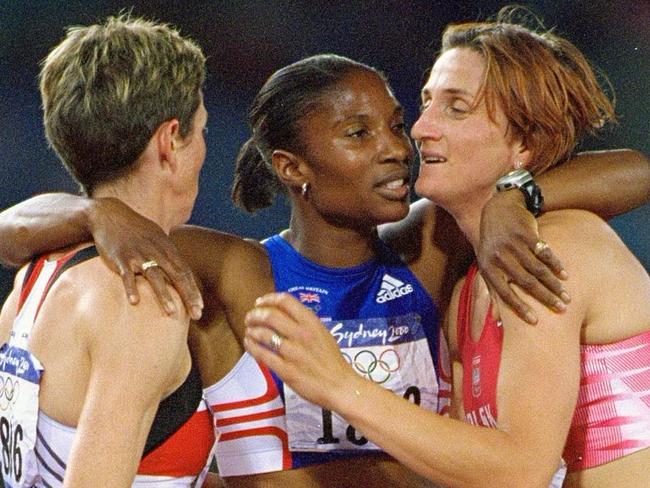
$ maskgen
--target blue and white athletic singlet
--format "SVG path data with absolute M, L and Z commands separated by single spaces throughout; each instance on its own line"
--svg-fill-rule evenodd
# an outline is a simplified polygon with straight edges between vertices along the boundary
M 317 314 L 338 342 L 344 357 L 359 374 L 434 412 L 446 413 L 450 397 L 450 379 L 446 344 L 441 336 L 438 311 L 429 295 L 406 265 L 381 241 L 377 241 L 377 256 L 369 262 L 350 268 L 328 268 L 309 261 L 298 253 L 277 234 L 264 242 L 271 261 L 276 291 L 288 291 Z M 304 400 L 270 371 L 245 353 L 233 370 L 223 379 L 204 392 L 215 414 L 220 437 L 217 449 L 218 470 L 222 476 L 245 475 L 303 467 L 335 460 L 381 453 L 378 447 L 360 435 L 339 416 Z

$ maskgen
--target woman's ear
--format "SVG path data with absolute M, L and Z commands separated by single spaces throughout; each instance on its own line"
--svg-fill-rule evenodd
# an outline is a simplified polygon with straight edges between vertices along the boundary
M 522 143 L 518 143 L 513 149 L 513 165 L 514 169 L 528 168 L 531 163 L 531 154 L 530 150 L 525 147 Z
M 180 128 L 180 123 L 176 118 L 162 123 L 155 132 L 153 137 L 155 138 L 157 147 L 158 157 L 160 164 L 166 167 L 174 173 L 178 166 L 178 161 L 177 152 L 181 141 Z
M 280 181 L 286 186 L 299 192 L 304 183 L 309 181 L 309 169 L 305 161 L 299 156 L 289 151 L 276 149 L 272 153 L 272 165 Z

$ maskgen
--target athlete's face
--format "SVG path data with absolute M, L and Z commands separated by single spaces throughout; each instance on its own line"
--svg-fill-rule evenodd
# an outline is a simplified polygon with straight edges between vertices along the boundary
M 323 96 L 318 110 L 304 119 L 301 124 L 305 151 L 304 155 L 309 167 L 309 200 L 325 218 L 357 226 L 377 225 L 384 222 L 395 221 L 404 217 L 408 211 L 410 163 L 413 155 L 412 147 L 404 127 L 403 110 L 383 80 L 374 73 L 359 70 L 353 73 Z
M 422 113 L 410 132 L 420 152 L 420 172 L 415 186 L 417 193 L 450 209 L 458 205 L 472 205 L 492 193 L 494 182 L 503 174 L 513 168 L 514 160 L 525 159 L 520 146 L 508 136 L 508 122 L 502 109 L 497 104 L 491 118 L 483 96 L 479 104 L 475 103 L 484 78 L 485 62 L 480 54 L 468 48 L 454 48 L 443 53 L 434 64 L 427 82 L 422 91 Z

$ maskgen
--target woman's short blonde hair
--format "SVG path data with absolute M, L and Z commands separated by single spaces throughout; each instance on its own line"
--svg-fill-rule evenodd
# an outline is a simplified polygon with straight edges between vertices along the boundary
M 181 136 L 185 136 L 191 131 L 193 116 L 201 101 L 201 89 L 205 76 L 205 58 L 200 48 L 192 41 L 183 37 L 172 27 L 125 15 L 108 18 L 104 24 L 68 28 L 66 36 L 49 54 L 43 62 L 40 77 L 40 87 L 43 104 L 45 132 L 49 142 L 68 170 L 86 193 L 91 194 L 96 185 L 119 178 L 129 172 L 160 123 L 173 119 L 179 119 Z

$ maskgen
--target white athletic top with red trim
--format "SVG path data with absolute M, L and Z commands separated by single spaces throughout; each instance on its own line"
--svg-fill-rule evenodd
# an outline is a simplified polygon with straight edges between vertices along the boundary
M 221 380 L 203 391 L 206 399 L 211 406 L 219 436 L 216 454 L 219 474 L 224 477 L 284 470 L 291 468 L 291 454 L 289 450 L 285 412 L 285 406 L 275 382 L 269 370 L 259 363 L 248 353 L 244 353 L 234 368 Z
M 97 256 L 95 248 L 87 248 L 52 262 L 43 257 L 33 263 L 27 271 L 10 340 L 0 350 L 0 376 L 3 399 L 9 391 L 6 386 L 11 385 L 11 401 L 3 402 L 0 398 L 0 424 L 6 424 L 12 434 L 2 445 L 10 455 L 1 457 L 5 487 L 61 487 L 76 432 L 75 428 L 61 424 L 40 410 L 38 397 L 40 376 L 22 366 L 31 362 L 37 372 L 43 371 L 43 365 L 28 351 L 28 340 L 40 307 L 56 278 L 70 266 Z M 204 400 L 198 370 L 193 367 L 183 384 L 160 403 L 132 487 L 188 488 L 203 485 L 215 447 L 215 434 L 212 416 Z

